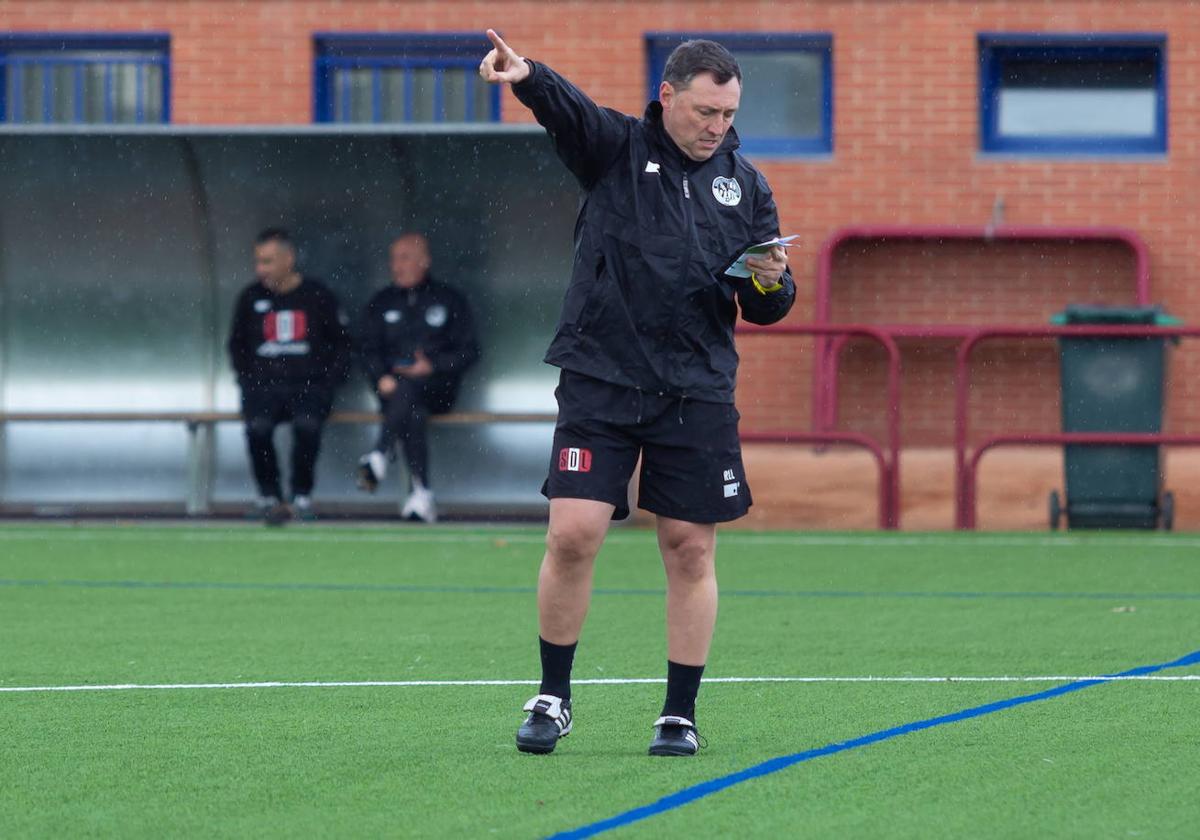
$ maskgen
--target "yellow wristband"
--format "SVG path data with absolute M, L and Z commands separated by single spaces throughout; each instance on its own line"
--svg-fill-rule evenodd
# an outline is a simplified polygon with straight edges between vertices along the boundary
M 754 286 L 759 293 L 763 295 L 777 291 L 783 288 L 782 280 L 777 280 L 774 285 L 767 287 L 763 286 L 758 279 L 756 273 L 752 272 L 751 279 Z

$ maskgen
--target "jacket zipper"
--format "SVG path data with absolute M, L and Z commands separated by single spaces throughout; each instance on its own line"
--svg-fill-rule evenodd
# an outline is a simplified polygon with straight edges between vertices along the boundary
M 688 173 L 685 167 L 683 173 L 682 184 L 684 200 L 683 204 L 687 241 L 687 245 L 681 265 L 683 274 L 685 278 L 691 261 L 691 256 L 694 233 L 694 215 Z M 674 337 L 679 314 L 679 301 L 677 297 L 668 327 L 667 339 L 669 343 Z M 667 364 L 671 364 L 669 355 Z

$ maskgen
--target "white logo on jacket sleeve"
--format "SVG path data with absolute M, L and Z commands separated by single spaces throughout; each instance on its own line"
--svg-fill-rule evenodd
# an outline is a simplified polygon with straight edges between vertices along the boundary
M 735 206 L 740 203 L 742 196 L 742 190 L 736 179 L 719 176 L 712 182 L 712 192 L 718 202 L 726 206 Z
M 437 328 L 442 326 L 446 323 L 448 316 L 448 312 L 445 306 L 438 304 L 430 307 L 425 314 L 425 321 L 430 327 Z
M 383 315 L 383 318 L 386 323 L 393 324 L 398 323 L 402 317 L 402 313 L 398 310 L 386 310 Z
M 260 299 L 254 302 L 254 310 L 261 314 L 270 311 L 272 305 L 270 300 L 264 299 Z

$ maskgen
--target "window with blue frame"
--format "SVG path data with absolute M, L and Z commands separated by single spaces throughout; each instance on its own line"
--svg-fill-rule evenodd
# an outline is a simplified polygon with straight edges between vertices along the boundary
M 500 120 L 500 87 L 488 84 L 478 77 L 478 63 L 492 46 L 485 36 L 474 34 L 418 34 L 318 35 L 315 39 L 315 118 L 317 122 L 367 123 L 452 123 L 495 122 Z
M 169 122 L 169 39 L 167 35 L 61 34 L 0 34 L 0 120 L 6 123 L 79 124 L 148 124 Z
M 1152 34 L 1118 35 L 982 34 L 979 39 L 981 147 L 986 152 L 1029 154 L 1163 154 L 1167 148 L 1166 37 Z
M 829 34 L 776 33 L 749 34 L 736 33 L 656 33 L 647 36 L 650 100 L 657 99 L 664 68 L 671 51 L 682 42 L 696 37 L 718 41 L 735 55 L 743 73 L 743 92 L 734 125 L 746 154 L 766 155 L 830 154 L 833 147 L 832 38 Z

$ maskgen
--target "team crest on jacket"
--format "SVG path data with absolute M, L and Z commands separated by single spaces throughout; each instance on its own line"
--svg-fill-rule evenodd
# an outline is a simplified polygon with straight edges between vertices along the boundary
M 740 203 L 742 196 L 742 190 L 736 179 L 717 176 L 712 183 L 712 192 L 718 202 L 726 206 L 735 206 Z
M 398 310 L 386 310 L 383 315 L 384 320 L 386 323 L 393 324 L 398 323 L 402 318 L 402 313 Z
M 445 324 L 447 320 L 448 314 L 446 307 L 439 304 L 430 307 L 425 314 L 425 320 L 428 325 L 433 328 L 439 328 Z

